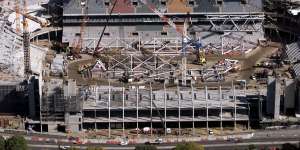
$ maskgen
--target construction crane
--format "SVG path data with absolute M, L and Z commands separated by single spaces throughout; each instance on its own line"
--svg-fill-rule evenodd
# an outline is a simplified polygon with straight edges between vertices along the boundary
M 21 30 L 20 27 L 21 29 L 20 24 L 20 9 L 19 2 L 20 4 L 19 0 L 15 0 L 15 6 L 16 20 L 15 19 L 16 23 L 16 32 L 19 33 L 20 33 Z
M 26 78 L 29 79 L 29 78 L 31 74 L 31 70 L 30 53 L 30 35 L 28 31 L 28 23 L 26 17 L 23 15 L 23 41 L 24 55 L 24 73 Z M 27 12 L 27 1 L 25 0 L 23 2 L 23 13 L 24 14 L 28 13 Z
M 98 52 L 100 44 L 104 34 L 107 27 L 108 21 L 109 23 L 110 16 L 111 16 L 114 9 L 116 5 L 118 0 L 115 0 L 109 13 L 109 17 L 107 17 L 105 26 L 103 28 L 100 36 L 95 49 L 94 51 L 94 55 L 95 54 Z
M 40 24 L 41 27 L 45 27 L 50 25 L 50 22 L 47 20 L 41 20 L 40 18 L 33 16 L 29 14 L 28 15 L 28 11 L 26 7 L 26 11 L 24 7 L 23 12 L 20 10 L 20 0 L 15 0 L 15 5 L 14 9 L 16 16 L 15 23 L 16 21 L 16 32 L 19 33 L 21 32 L 21 27 L 20 16 L 22 15 L 23 19 L 24 17 L 33 21 Z M 8 8 L 6 8 L 10 10 L 12 9 Z
M 187 66 L 186 49 L 187 45 L 191 45 L 190 44 L 195 47 L 196 47 L 197 59 L 198 64 L 202 65 L 206 63 L 205 53 L 201 43 L 200 39 L 197 41 L 194 40 L 189 37 L 187 31 L 187 19 L 185 19 L 183 28 L 178 28 L 176 24 L 169 18 L 162 13 L 153 6 L 149 4 L 148 4 L 147 0 L 138 0 L 142 3 L 149 8 L 149 9 L 160 17 L 162 21 L 168 23 L 171 27 L 175 29 L 177 33 L 181 34 L 182 38 L 182 51 L 181 49 L 182 57 L 182 77 L 183 85 L 186 85 Z
M 42 26 L 40 27 L 45 27 L 50 25 L 50 22 L 47 20 L 44 21 L 40 19 L 37 17 L 30 15 L 27 13 L 23 13 L 22 15 L 26 18 L 31 20 L 35 22 L 40 24 Z
M 71 54 L 76 58 L 81 58 L 81 56 L 79 55 L 83 47 L 83 38 L 85 31 L 86 24 L 87 20 L 87 8 L 88 10 L 87 4 L 87 0 L 81 0 L 80 5 L 81 3 L 81 13 L 83 17 L 80 27 L 80 31 L 79 38 L 76 42 L 76 38 L 73 42 L 71 50 Z

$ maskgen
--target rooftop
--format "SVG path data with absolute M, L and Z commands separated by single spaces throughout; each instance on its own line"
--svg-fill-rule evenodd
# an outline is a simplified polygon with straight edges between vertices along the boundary
M 174 0 L 165 2 L 157 0 L 146 0 L 147 6 L 139 1 L 122 0 L 118 0 L 114 9 L 113 14 L 121 14 L 125 13 L 128 14 L 135 13 L 153 13 L 152 9 L 156 9 L 163 13 L 189 13 L 212 12 L 262 12 L 262 0 L 252 0 L 247 3 L 249 4 L 243 4 L 239 1 L 233 0 L 224 0 L 222 5 L 218 4 L 210 0 L 203 0 L 199 1 L 191 0 Z M 113 0 L 87 0 L 87 14 L 108 14 L 110 9 L 111 9 L 114 2 Z M 64 15 L 75 14 L 82 14 L 82 6 L 79 1 L 73 0 L 64 0 Z

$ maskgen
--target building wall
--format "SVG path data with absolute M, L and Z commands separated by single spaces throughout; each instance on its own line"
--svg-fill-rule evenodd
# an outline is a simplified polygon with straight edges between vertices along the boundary
M 25 97 L 25 90 L 24 92 L 25 87 L 23 84 L 21 87 L 21 82 L 15 82 L 11 83 L 4 83 L 0 84 L 0 113 L 17 114 L 23 115 L 27 114 L 28 108 L 28 101 Z
M 284 96 L 284 112 L 285 114 L 289 112 L 287 111 L 294 111 L 295 113 L 295 109 L 296 107 L 295 106 L 296 102 L 295 104 L 296 94 L 296 82 L 292 79 L 288 80 L 287 79 L 285 83 Z
M 157 8 L 161 13 L 178 14 L 183 14 L 187 15 L 188 13 L 195 14 L 210 12 L 211 13 L 235 13 L 262 12 L 262 4 L 261 0 L 246 0 L 248 4 L 244 4 L 239 0 L 224 0 L 221 5 L 214 0 L 206 0 L 200 1 L 194 0 L 192 5 L 190 4 L 191 0 L 176 0 L 168 1 L 164 4 L 158 0 L 148 0 L 148 6 L 140 3 L 136 6 L 133 6 L 133 1 L 127 0 L 123 0 L 122 4 L 118 1 L 113 12 L 114 15 L 118 14 L 130 16 L 128 20 L 137 19 L 135 20 L 146 19 L 141 14 L 153 14 L 155 13 L 148 8 Z M 109 20 L 115 24 L 113 25 L 108 25 L 103 38 L 101 45 L 112 44 L 109 46 L 126 46 L 126 44 L 121 42 L 117 43 L 112 43 L 118 38 L 122 39 L 127 38 L 141 39 L 143 41 L 149 41 L 156 37 L 161 38 L 178 38 L 178 43 L 181 43 L 182 34 L 176 32 L 176 30 L 162 23 L 154 23 L 150 20 L 145 20 L 140 23 L 145 25 L 135 25 L 130 23 L 124 24 L 116 22 L 118 18 Z M 92 22 L 88 22 L 84 28 L 84 47 L 92 48 L 93 49 L 96 45 L 106 21 L 102 19 L 102 24 L 93 24 L 93 21 L 98 21 L 102 18 L 96 19 L 90 19 L 96 15 L 107 15 L 112 4 L 106 7 L 105 3 L 112 1 L 89 0 L 87 3 L 87 14 L 92 16 L 89 18 Z M 78 1 L 72 0 L 64 1 L 64 17 L 63 43 L 69 43 L 70 46 L 74 46 L 79 37 L 74 36 L 80 34 L 80 21 L 78 24 L 78 18 L 71 19 L 72 17 L 81 15 L 81 7 Z M 233 32 L 230 36 L 236 37 L 235 41 L 231 38 L 224 39 L 225 49 L 232 50 L 233 47 L 236 50 L 244 50 L 244 51 L 255 48 L 257 46 L 258 40 L 264 38 L 262 27 L 260 21 L 254 26 L 259 26 L 259 31 L 250 34 L 245 32 Z M 220 49 L 221 45 L 221 38 L 222 34 L 219 32 L 212 32 L 205 29 L 210 29 L 210 26 L 204 23 L 194 25 L 199 27 L 199 29 L 196 33 L 196 38 L 200 38 L 202 41 L 204 46 L 211 45 Z M 243 39 L 256 44 L 249 44 L 249 42 L 242 43 L 240 39 Z M 147 21 L 152 22 L 152 24 L 147 24 Z M 138 32 L 138 36 L 132 34 Z M 155 14 L 156 19 L 160 20 Z M 178 24 L 177 27 L 182 26 Z

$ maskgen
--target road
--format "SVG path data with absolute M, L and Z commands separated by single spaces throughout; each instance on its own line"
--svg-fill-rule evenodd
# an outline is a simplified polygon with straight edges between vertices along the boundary
M 300 143 L 298 138 L 287 138 L 289 139 L 284 138 L 280 139 L 276 138 L 271 138 L 273 139 L 266 139 L 262 142 L 254 141 L 249 140 L 240 142 L 239 143 L 227 141 L 206 142 L 197 142 L 205 146 L 203 147 L 207 150 L 227 150 L 238 149 L 242 149 L 246 148 L 250 145 L 255 145 L 259 147 L 270 146 L 279 146 L 286 143 L 296 144 Z M 135 147 L 135 145 L 122 146 L 116 145 L 96 144 L 88 145 L 90 146 L 97 146 L 102 147 L 106 150 L 133 150 Z M 46 144 L 36 143 L 31 143 L 30 142 L 29 147 L 34 150 L 38 150 L 42 147 L 44 148 L 42 149 L 56 150 L 58 149 L 58 145 L 51 144 L 47 143 Z M 165 144 L 157 145 L 157 148 L 161 150 L 170 150 L 175 147 L 176 144 L 172 143 L 173 144 Z M 64 145 L 68 145 L 81 149 L 86 149 L 88 146 L 84 145 L 83 145 L 61 144 Z
M 223 150 L 240 149 L 247 148 L 250 144 L 257 145 L 261 147 L 265 145 L 280 145 L 285 143 L 289 143 L 298 144 L 300 140 L 300 129 L 281 129 L 279 130 L 266 130 L 254 131 L 254 135 L 251 139 L 235 140 L 230 140 L 226 141 L 222 140 L 206 141 L 196 142 L 203 145 L 204 145 L 206 149 L 211 150 Z M 38 150 L 42 148 L 46 150 L 47 149 L 51 150 L 58 149 L 58 145 L 67 145 L 72 146 L 83 149 L 87 148 L 87 146 L 98 146 L 102 147 L 107 150 L 129 150 L 134 149 L 135 145 L 131 145 L 123 146 L 108 144 L 97 144 L 81 145 L 70 143 L 65 142 L 61 143 L 55 143 L 53 139 L 49 141 L 28 141 L 29 148 L 34 150 Z M 163 144 L 157 145 L 158 149 L 166 150 L 171 149 L 175 147 L 176 143 L 165 143 Z M 43 137 L 53 138 L 51 139 L 66 138 L 64 137 L 43 135 Z M 4 135 L 11 135 L 9 134 L 1 134 Z M 35 136 L 37 135 L 32 135 Z

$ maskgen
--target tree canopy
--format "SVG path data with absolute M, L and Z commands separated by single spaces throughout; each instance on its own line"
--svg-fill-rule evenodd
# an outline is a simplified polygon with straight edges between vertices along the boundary
M 5 141 L 4 137 L 0 136 L 0 150 L 5 150 Z
M 27 150 L 28 148 L 27 143 L 24 137 L 19 135 L 14 135 L 16 136 L 13 136 L 7 140 L 5 146 L 6 144 L 5 148 L 6 146 L 6 150 Z
M 105 150 L 101 147 L 89 147 L 85 150 Z
M 157 147 L 153 145 L 137 145 L 136 147 L 135 145 L 135 150 L 157 150 Z
M 189 142 L 187 143 L 181 143 L 177 144 L 174 150 L 204 150 L 204 146 L 193 142 Z

